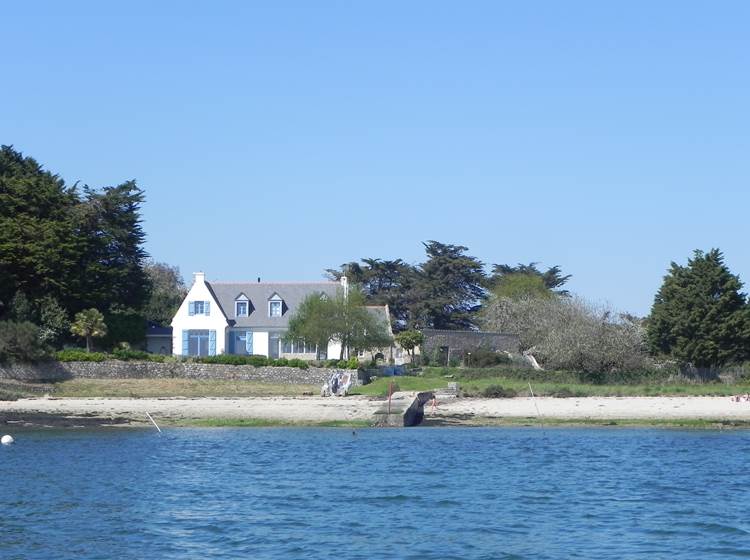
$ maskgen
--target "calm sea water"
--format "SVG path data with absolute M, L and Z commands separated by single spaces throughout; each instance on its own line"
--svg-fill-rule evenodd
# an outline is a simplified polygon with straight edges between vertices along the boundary
M 160 435 L 150 431 L 72 432 L 21 432 L 14 447 L 0 447 L 0 559 L 239 558 L 415 558 L 531 558 L 750 558 L 750 433 L 663 430 L 498 428 L 478 429 L 412 428 L 350 431 L 345 429 L 172 429 Z

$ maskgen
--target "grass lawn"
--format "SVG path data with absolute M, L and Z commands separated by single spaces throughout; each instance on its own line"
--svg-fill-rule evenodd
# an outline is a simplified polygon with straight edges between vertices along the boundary
M 729 384 L 717 383 L 695 384 L 665 384 L 661 383 L 624 385 L 597 385 L 593 384 L 531 381 L 531 386 L 536 396 L 559 396 L 576 397 L 599 396 L 725 396 L 750 393 L 750 384 Z M 433 375 L 417 376 L 403 376 L 378 379 L 368 385 L 356 387 L 351 394 L 375 396 L 387 395 L 389 383 L 393 383 L 401 391 L 425 391 L 447 387 L 448 382 L 458 382 L 460 391 L 465 395 L 481 397 L 484 390 L 490 386 L 499 386 L 516 391 L 519 396 L 529 396 L 529 386 L 527 381 L 507 378 L 501 376 L 478 379 L 462 379 L 460 369 L 456 368 L 452 374 L 452 379 Z
M 319 394 L 320 388 L 316 385 L 294 385 L 276 384 L 248 381 L 199 380 L 167 378 L 165 379 L 76 379 L 50 384 L 50 395 L 57 397 L 103 397 L 126 398 L 183 397 L 252 397 L 275 396 L 301 396 L 306 393 Z

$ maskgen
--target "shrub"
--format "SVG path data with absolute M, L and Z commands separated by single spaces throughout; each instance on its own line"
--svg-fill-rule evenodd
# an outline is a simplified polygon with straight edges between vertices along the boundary
M 147 361 L 158 361 L 153 359 L 156 355 L 148 353 L 144 351 L 134 350 L 127 348 L 117 348 L 112 351 L 112 357 L 117 360 L 126 361 L 136 360 Z
M 482 392 L 482 396 L 486 398 L 512 398 L 517 396 L 516 390 L 503 388 L 502 386 L 493 384 L 486 387 Z
M 359 362 L 358 358 L 355 356 L 353 357 L 352 357 L 347 361 L 345 366 L 341 366 L 341 367 L 345 367 L 347 369 L 351 369 L 355 370 L 359 368 Z
M 68 349 L 57 352 L 55 355 L 56 359 L 61 362 L 72 362 L 76 361 L 89 362 L 102 362 L 108 359 L 108 355 L 104 353 L 94 352 L 88 352 L 82 349 Z
M 28 321 L 17 322 L 13 321 L 0 321 L 0 362 L 37 362 L 51 359 L 51 349 L 42 341 L 39 327 Z
M 482 348 L 478 348 L 465 356 L 465 362 L 467 366 L 480 368 L 493 367 L 500 365 L 506 365 L 511 364 L 512 360 L 507 354 L 495 352 Z

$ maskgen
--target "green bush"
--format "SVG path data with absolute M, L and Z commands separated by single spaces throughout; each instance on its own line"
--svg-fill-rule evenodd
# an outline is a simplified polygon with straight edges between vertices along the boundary
M 77 361 L 88 362 L 103 362 L 110 358 L 107 354 L 98 352 L 87 352 L 81 349 L 65 349 L 67 350 L 58 351 L 55 355 L 56 359 L 61 362 L 73 362 Z
M 482 348 L 478 348 L 465 355 L 464 362 L 469 367 L 483 368 L 511 364 L 512 360 L 507 354 L 495 352 Z
M 482 392 L 482 396 L 486 398 L 512 398 L 517 396 L 516 390 L 503 388 L 502 386 L 493 384 L 486 387 Z
M 124 361 L 138 360 L 143 361 L 158 361 L 156 360 L 152 359 L 158 355 L 148 353 L 144 351 L 134 350 L 126 348 L 117 348 L 112 351 L 111 355 L 114 359 Z
M 33 363 L 51 359 L 52 351 L 42 340 L 39 326 L 27 321 L 0 321 L 0 363 L 7 362 L 29 362 Z

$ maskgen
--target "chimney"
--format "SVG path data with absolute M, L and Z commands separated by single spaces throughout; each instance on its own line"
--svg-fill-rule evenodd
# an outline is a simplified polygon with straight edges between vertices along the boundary
M 344 275 L 342 275 L 340 279 L 341 286 L 343 287 L 344 293 L 344 297 L 347 298 L 348 296 L 348 278 Z
M 194 272 L 193 275 L 193 284 L 200 283 L 198 282 L 204 283 L 205 281 L 205 273 L 201 271 L 202 272 Z

